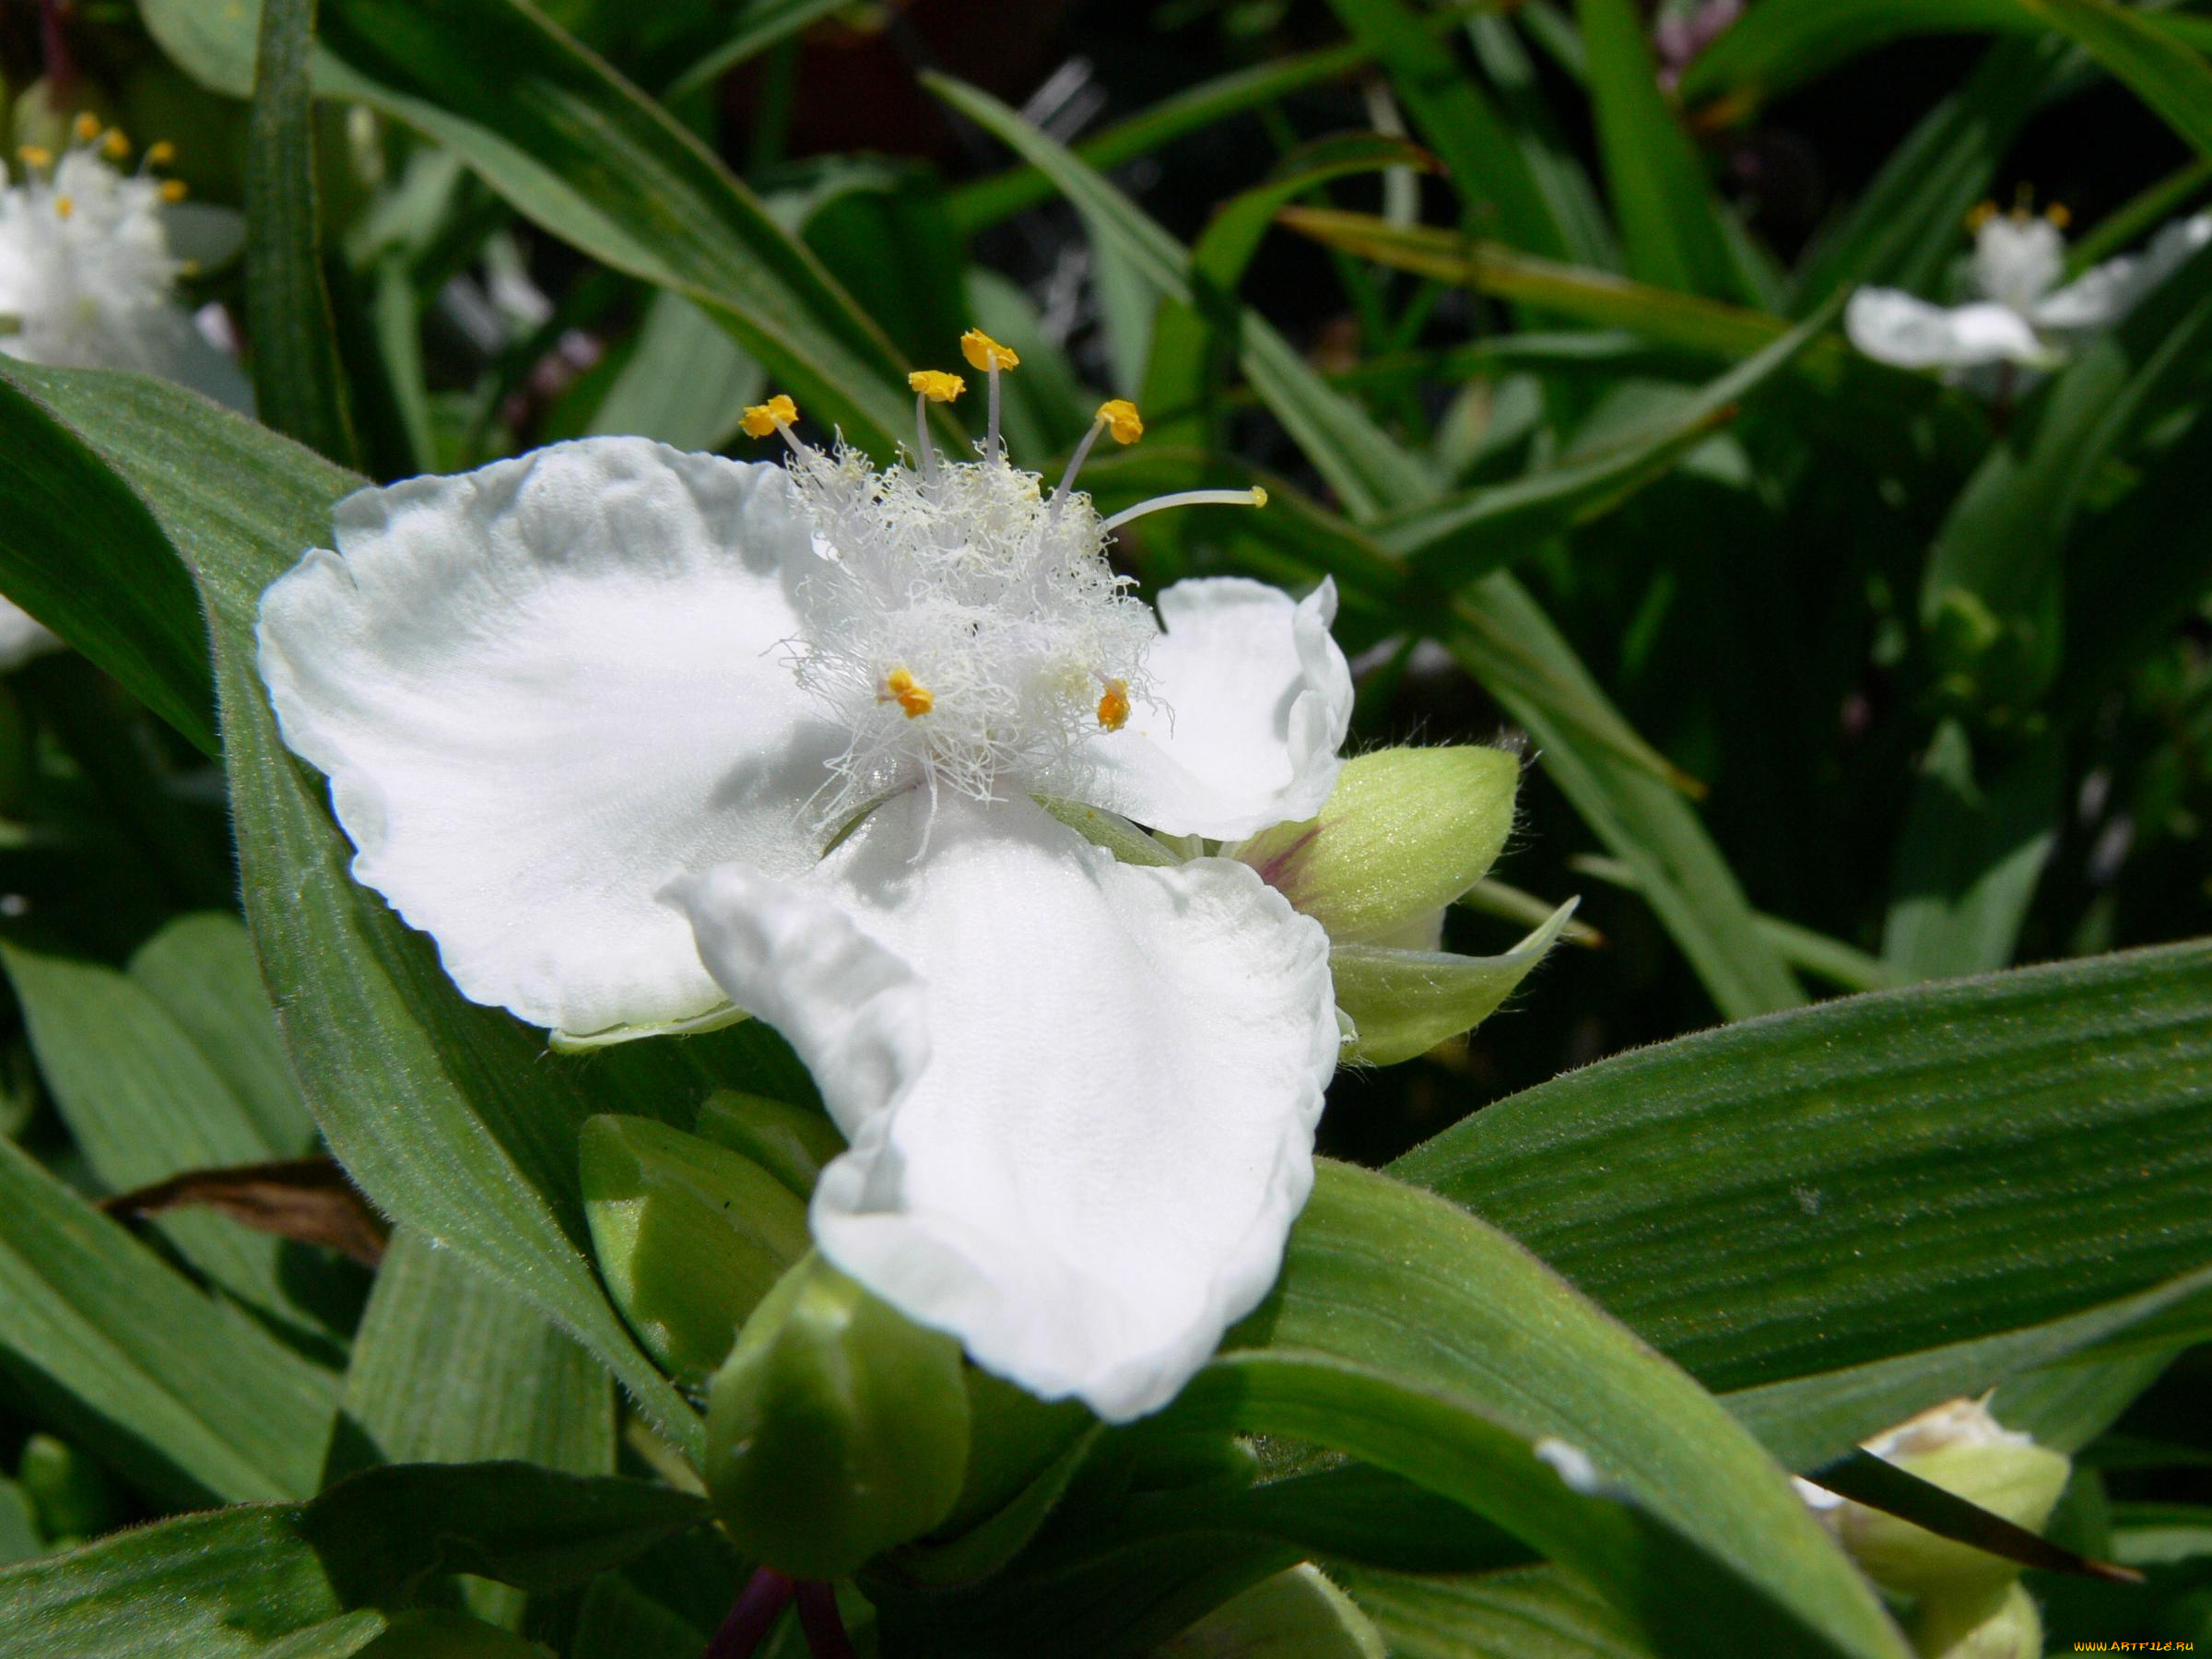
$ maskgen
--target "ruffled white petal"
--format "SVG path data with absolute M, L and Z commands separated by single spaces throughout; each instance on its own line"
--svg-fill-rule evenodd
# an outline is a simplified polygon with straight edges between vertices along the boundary
M 2038 327 L 2057 331 L 2089 331 L 2109 326 L 2122 317 L 2212 238 L 2212 214 L 2197 214 L 2164 226 L 2140 255 L 2122 255 L 2091 268 L 2075 281 L 2051 294 L 2035 306 L 2030 314 Z
M 1879 361 L 1907 369 L 1959 368 L 2006 360 L 2029 366 L 2047 365 L 2054 355 L 2039 338 L 2025 316 L 2006 306 L 1988 301 L 1945 309 L 1898 290 L 1868 288 L 1856 291 L 1845 310 L 1845 327 L 1850 339 L 1862 353 Z
M 335 510 L 336 554 L 316 549 L 263 597 L 260 663 L 288 745 L 330 776 L 335 815 L 359 849 L 354 873 L 436 940 L 446 968 L 467 996 L 571 1033 L 696 1018 L 724 1002 L 698 959 L 688 924 L 656 897 L 677 875 L 733 858 L 785 876 L 808 868 L 818 848 L 807 805 L 845 735 L 819 723 L 794 681 L 782 645 L 796 631 L 787 585 L 813 552 L 781 472 L 620 437 L 560 445 L 458 477 L 425 477 L 351 496 Z
M 1274 1282 L 1287 1230 L 1310 1191 L 1312 1135 L 1339 1045 L 1324 932 L 1241 865 L 1211 858 L 1162 869 L 1121 865 L 1023 800 L 991 806 L 914 790 L 886 804 L 809 877 L 787 882 L 725 866 L 672 888 L 697 928 L 701 956 L 735 1001 L 779 1026 L 809 1065 L 853 1149 L 826 1170 L 812 1206 L 813 1229 L 825 1255 L 915 1319 L 959 1335 L 977 1362 L 1046 1397 L 1077 1396 L 1110 1419 L 1131 1418 L 1166 1403 Z
M 1335 783 L 1354 698 L 1348 665 L 1329 632 L 1337 604 L 1332 581 L 1297 603 L 1277 588 L 1240 577 L 1186 581 L 1164 590 L 1157 602 L 1164 629 L 1146 661 L 1157 705 L 1140 700 L 1122 731 L 1100 735 L 1083 748 L 1064 793 L 1170 833 L 1231 838 L 1316 814 Z

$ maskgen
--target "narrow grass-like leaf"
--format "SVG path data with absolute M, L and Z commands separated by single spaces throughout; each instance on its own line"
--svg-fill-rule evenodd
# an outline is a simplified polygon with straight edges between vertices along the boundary
M 542 1035 L 459 998 L 427 942 L 350 879 L 350 848 L 326 812 L 322 783 L 284 749 L 253 662 L 253 624 L 262 588 L 327 535 L 330 505 L 359 481 L 288 441 L 232 416 L 200 416 L 201 406 L 164 384 L 124 375 L 9 369 L 34 383 L 147 502 L 198 582 L 214 621 L 224 731 L 249 924 L 310 1106 L 347 1172 L 393 1218 L 466 1253 L 591 1347 L 677 1444 L 695 1450 L 700 1422 L 633 1342 L 602 1292 L 586 1258 L 574 1160 L 576 1126 L 601 1109 L 587 1065 L 547 1058 Z M 626 1098 L 632 1109 L 683 1113 L 694 1103 L 641 1091 Z M 47 549 L 57 561 L 77 556 L 74 542 Z
M 754 57 L 836 11 L 841 0 L 749 0 L 731 21 L 724 38 L 670 84 L 661 100 L 671 105 L 694 93 L 705 90 L 715 81 Z
M 1395 1659 L 1647 1659 L 1650 1650 L 1639 1641 L 1633 1628 L 1586 1586 L 1558 1569 L 1547 1566 L 1462 1578 L 1424 1577 L 1353 1568 L 1331 1570 L 1385 1634 Z
M 323 272 L 310 70 L 317 0 L 263 0 L 247 159 L 245 276 L 257 415 L 267 424 L 344 465 L 359 464 L 331 304 Z
M 206 754 L 217 752 L 206 635 L 189 577 L 169 554 L 159 527 L 129 491 L 119 488 L 95 455 L 65 429 L 47 418 L 13 385 L 0 381 L 0 426 L 8 435 L 0 447 L 0 497 L 8 506 L 0 518 L 0 591 L 96 663 Z M 73 559 L 59 564 L 49 556 L 57 544 L 74 547 Z
M 887 454 L 911 419 L 901 364 L 884 336 L 697 138 L 520 0 L 455 0 L 430 12 L 406 0 L 324 0 L 316 91 L 372 105 L 453 149 L 526 217 L 607 265 L 682 293 L 702 305 L 820 421 L 840 424 L 856 445 Z M 241 95 L 250 87 L 256 3 L 207 7 L 193 0 L 150 0 L 143 11 L 149 29 L 184 68 L 217 89 Z
M 1654 287 L 1729 300 L 1756 298 L 1737 267 L 1719 203 L 1699 157 L 1663 96 L 1644 18 L 1630 0 L 1578 0 L 1577 7 L 1609 199 L 1619 226 L 1628 271 Z
M 1394 92 L 1404 101 L 1417 131 L 1445 163 L 1468 222 L 1521 247 L 1557 257 L 1566 254 L 1568 241 L 1515 135 L 1480 83 L 1464 71 L 1446 44 L 1426 30 L 1414 10 L 1401 0 L 1331 0 L 1341 22 L 1375 57 L 1389 76 Z
M 132 954 L 126 971 L 189 1037 L 213 1070 L 252 1116 L 271 1158 L 289 1158 L 308 1151 L 316 1130 L 300 1097 L 246 931 L 236 915 L 201 911 L 170 920 Z
M 2106 0 L 2013 0 L 2030 18 L 2065 33 L 2124 85 L 2201 154 L 2212 157 L 2212 66 L 2199 52 L 2163 32 L 2136 9 Z
M 272 1146 L 246 1104 L 232 1093 L 202 1050 L 138 982 L 121 971 L 66 954 L 8 942 L 0 950 L 55 1105 L 99 1182 L 116 1194 L 149 1185 L 187 1171 L 267 1161 L 291 1150 Z M 335 1335 L 288 1292 L 284 1241 L 206 1211 L 182 1210 L 161 1217 L 157 1225 L 192 1265 L 265 1316 L 327 1349 Z
M 335 1413 L 334 1382 L 233 1310 L 220 1309 L 109 1219 L 55 1182 L 9 1142 L 0 1141 L 0 1360 L 47 1419 L 99 1446 L 103 1459 L 159 1502 L 181 1504 L 301 1495 L 317 1485 L 320 1445 Z
M 2081 1312 L 2212 1264 L 2212 946 L 2197 943 L 1841 1001 L 1691 1037 L 1600 1063 L 1488 1109 L 1399 1160 L 1395 1171 L 1465 1204 L 1524 1241 L 1710 1386 L 1735 1390 L 1992 1336 Z

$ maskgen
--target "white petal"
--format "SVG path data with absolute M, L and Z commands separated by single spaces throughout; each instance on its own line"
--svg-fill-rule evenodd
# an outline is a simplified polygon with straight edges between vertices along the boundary
M 1349 668 L 1329 631 L 1337 602 L 1329 580 L 1300 603 L 1265 583 L 1237 577 L 1180 582 L 1159 595 L 1164 630 L 1147 659 L 1159 706 L 1140 700 L 1122 731 L 1100 735 L 1082 750 L 1065 793 L 1169 833 L 1241 838 L 1277 823 L 1310 818 L 1320 809 L 1335 782 L 1354 700 Z
M 959 1335 L 976 1361 L 1045 1397 L 1078 1396 L 1107 1418 L 1127 1419 L 1165 1404 L 1274 1282 L 1287 1230 L 1311 1189 L 1311 1139 L 1339 1046 L 1324 932 L 1241 865 L 1212 858 L 1160 869 L 1122 865 L 1024 801 L 982 806 L 913 790 L 886 804 L 807 879 L 783 883 L 728 866 L 677 885 L 707 962 L 734 1000 L 780 1027 L 808 1064 L 853 1148 L 825 1171 L 811 1210 L 816 1237 L 828 1257 L 918 1321 Z
M 354 873 L 437 941 L 446 968 L 467 996 L 574 1033 L 696 1018 L 724 1001 L 700 965 L 688 924 L 655 897 L 680 872 L 735 858 L 782 875 L 807 868 L 818 846 L 806 804 L 844 737 L 816 721 L 780 650 L 795 628 L 785 587 L 797 560 L 811 560 L 806 529 L 778 468 L 681 453 L 644 440 L 619 438 L 567 443 L 453 478 L 423 477 L 347 498 L 335 512 L 338 554 L 315 550 L 263 597 L 260 661 L 288 745 L 331 776 L 335 812 L 359 849 Z
M 0 673 L 11 672 L 39 656 L 65 648 L 65 641 L 14 603 L 0 598 Z
M 1845 329 L 1853 345 L 1865 356 L 1901 368 L 1964 367 L 2005 360 L 2031 365 L 2048 364 L 2053 356 L 2023 316 L 2005 305 L 1984 302 L 1944 309 L 1897 290 L 1868 288 L 1855 292 L 1845 312 Z
M 2048 296 L 2031 312 L 2038 326 L 2053 330 L 2084 331 L 2105 327 L 2116 322 L 2212 238 L 2212 214 L 2199 214 L 2165 225 L 2140 255 L 2123 255 L 2092 267 L 2074 282 Z

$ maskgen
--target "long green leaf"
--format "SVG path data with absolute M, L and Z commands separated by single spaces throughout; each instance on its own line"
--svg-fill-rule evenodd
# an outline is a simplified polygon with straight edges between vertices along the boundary
M 1741 1389 L 1989 1337 L 2085 1312 L 2212 1264 L 2212 945 L 2192 944 L 1845 1000 L 1680 1040 L 1591 1066 L 1482 1112 L 1393 1166 L 1505 1227 L 1712 1388 Z
M 100 665 L 206 754 L 218 752 L 206 630 L 189 577 L 169 554 L 159 528 L 138 501 L 100 486 L 101 462 L 67 431 L 36 418 L 36 410 L 15 386 L 0 382 L 0 418 L 9 436 L 0 447 L 0 495 L 9 505 L 0 519 L 0 591 Z M 58 564 L 49 555 L 57 545 L 73 548 L 72 561 Z
M 308 1102 L 348 1174 L 394 1218 L 468 1254 L 591 1347 L 678 1444 L 696 1450 L 700 1421 L 637 1347 L 605 1297 L 588 1263 L 576 1183 L 574 1134 L 584 1117 L 615 1105 L 595 1095 L 588 1065 L 547 1059 L 541 1036 L 459 997 L 426 942 L 350 879 L 350 848 L 327 815 L 322 784 L 284 749 L 253 663 L 253 621 L 262 588 L 327 535 L 330 506 L 359 481 L 288 441 L 233 417 L 204 417 L 183 393 L 134 376 L 18 369 L 115 468 L 101 488 L 135 491 L 194 574 L 214 620 L 224 734 L 249 923 Z M 635 1109 L 681 1111 L 691 1104 L 639 1092 L 624 1102 Z M 67 541 L 47 549 L 56 560 L 76 556 Z
M 2013 0 L 2029 17 L 2069 36 L 2203 155 L 2212 156 L 2212 66 L 2199 52 L 2163 32 L 2139 11 L 2107 0 Z
M 1630 274 L 1655 287 L 1725 300 L 1750 300 L 1756 297 L 1738 271 L 1724 221 L 1725 210 L 1713 193 L 1701 161 L 1663 96 L 1643 17 L 1630 0 L 1578 0 L 1577 7 L 1609 198 L 1619 226 Z
M 1630 1625 L 1587 1588 L 1554 1567 L 1537 1567 L 1461 1578 L 1423 1577 L 1356 1569 L 1334 1571 L 1386 1635 L 1395 1659 L 1645 1659 L 1649 1653 Z
M 1864 1583 L 1806 1514 L 1774 1465 L 1709 1396 L 1582 1300 L 1525 1251 L 1472 1217 L 1382 1177 L 1329 1164 L 1294 1231 L 1277 1290 L 1171 1409 L 1170 1420 L 1291 1435 L 1352 1453 L 1465 1503 L 1589 1581 L 1663 1653 L 1710 1654 L 1737 1643 L 1763 1653 L 1902 1653 L 1901 1641 Z
M 1456 64 L 1448 47 L 1426 29 L 1411 7 L 1398 0 L 1331 0 L 1342 24 L 1380 61 L 1421 136 L 1443 160 L 1462 201 L 1465 218 L 1515 245 L 1557 257 L 1566 254 L 1568 241 L 1526 157 L 1484 88 Z
M 100 1456 L 156 1500 L 179 1504 L 293 1496 L 312 1492 L 335 1403 L 331 1380 L 243 1317 L 209 1300 L 110 1220 L 60 1185 L 10 1143 L 0 1139 L 0 1361 L 50 1420 L 100 1447 Z
M 900 362 L 880 332 L 696 137 L 520 0 L 453 0 L 431 11 L 403 0 L 324 0 L 315 80 L 318 93 L 372 105 L 453 149 L 524 216 L 606 264 L 687 295 L 711 313 L 824 424 L 838 423 L 856 445 L 888 453 L 911 417 Z M 250 86 L 256 4 L 206 6 L 194 0 L 148 0 L 143 10 L 149 29 L 183 68 L 217 89 L 241 95 Z
M 0 945 L 0 959 L 19 999 L 37 1058 L 57 1108 L 96 1178 L 112 1192 L 128 1192 L 192 1170 L 263 1162 L 295 1151 L 268 1142 L 250 1108 L 231 1091 L 204 1052 L 140 984 L 124 972 L 65 954 L 12 943 Z M 282 1326 L 330 1351 L 334 1335 L 288 1292 L 285 1241 L 209 1212 L 185 1209 L 161 1218 L 156 1224 L 186 1260 L 222 1288 Z
M 244 1506 L 202 1513 L 111 1536 L 85 1548 L 0 1572 L 0 1659 L 298 1659 L 348 1652 L 329 1625 L 367 1604 L 401 1604 L 436 1576 L 466 1571 L 530 1591 L 573 1587 L 706 1519 L 704 1500 L 640 1481 L 562 1476 L 521 1464 L 395 1467 L 359 1477 L 304 1504 Z M 355 1616 L 353 1629 L 374 1623 Z
M 359 449 L 352 429 L 332 308 L 323 272 L 310 71 L 317 0 L 264 0 L 250 126 L 245 194 L 247 227 L 245 270 L 257 413 L 269 425 L 342 465 L 358 465 Z

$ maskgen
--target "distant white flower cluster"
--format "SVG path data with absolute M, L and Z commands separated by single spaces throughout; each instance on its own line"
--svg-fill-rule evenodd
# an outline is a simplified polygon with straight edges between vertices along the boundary
M 2141 254 L 2117 256 L 2061 285 L 2065 270 L 2065 215 L 2056 208 L 2038 217 L 2021 207 L 2006 214 L 1986 203 L 1971 220 L 1975 237 L 1970 280 L 1975 298 L 1956 306 L 1943 307 L 1894 288 L 1865 288 L 1853 296 L 1844 316 L 1847 333 L 1858 349 L 1870 358 L 1902 368 L 1966 371 L 2004 364 L 2032 370 L 2048 369 L 2064 360 L 2086 337 L 2112 325 L 2212 237 L 2212 213 L 2199 214 L 2164 226 Z
M 158 175 L 174 155 L 167 144 L 150 146 L 135 168 L 124 171 L 130 147 L 121 133 L 80 116 L 71 147 L 58 156 L 35 145 L 23 147 L 16 174 L 0 162 L 0 351 L 26 361 L 59 367 L 112 369 L 151 374 L 189 386 L 235 409 L 251 409 L 252 391 L 235 361 L 177 300 L 179 276 L 232 257 L 242 241 L 242 223 L 235 212 L 185 202 L 182 183 Z M 0 599 L 0 673 L 61 644 L 54 635 L 14 605 Z

